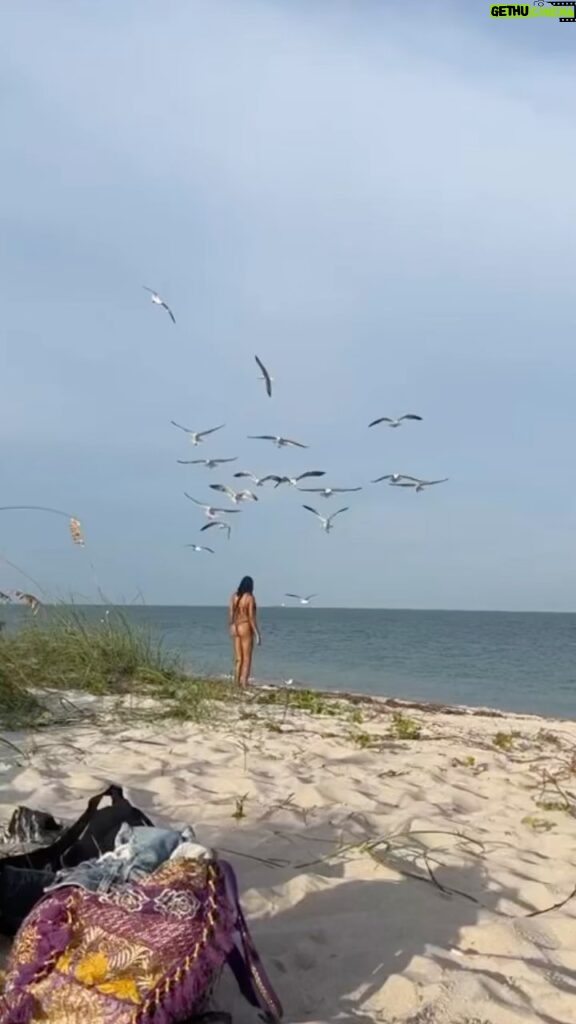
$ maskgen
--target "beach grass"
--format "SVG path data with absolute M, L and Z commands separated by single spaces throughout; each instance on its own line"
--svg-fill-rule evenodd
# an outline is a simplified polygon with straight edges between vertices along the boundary
M 232 687 L 220 681 L 194 678 L 187 673 L 177 657 L 164 651 L 160 642 L 144 629 L 133 626 L 119 610 L 104 612 L 99 622 L 88 618 L 81 611 L 66 609 L 54 611 L 48 621 L 33 621 L 17 629 L 0 633 L 0 719 L 5 726 L 15 727 L 34 724 L 46 719 L 46 706 L 41 694 L 51 691 L 78 691 L 107 696 L 137 693 L 160 699 L 165 702 L 160 716 L 199 721 L 208 714 L 213 701 L 232 699 Z

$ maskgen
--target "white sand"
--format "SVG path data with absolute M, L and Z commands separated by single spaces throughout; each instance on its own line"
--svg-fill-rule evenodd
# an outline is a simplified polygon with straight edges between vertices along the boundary
M 348 705 L 334 718 L 251 706 L 245 719 L 231 713 L 220 725 L 128 725 L 119 720 L 98 726 L 87 724 L 17 738 L 26 755 L 19 757 L 0 744 L 0 818 L 5 819 L 20 802 L 69 818 L 82 811 L 87 798 L 111 780 L 127 786 L 133 799 L 159 823 L 194 823 L 200 841 L 232 852 L 254 937 L 285 1007 L 287 1022 L 433 1022 L 437 1024 L 515 1024 L 538 1021 L 553 1024 L 576 1023 L 576 898 L 538 917 L 526 916 L 565 899 L 576 885 L 576 818 L 568 811 L 538 808 L 543 772 L 561 773 L 561 787 L 576 808 L 576 774 L 568 770 L 576 748 L 576 724 L 516 716 L 498 718 L 409 711 L 423 727 L 420 740 L 400 741 L 390 738 L 391 711 L 378 705 L 357 709 Z M 397 835 L 381 864 L 362 849 L 342 849 L 342 845 Z M 234 1011 L 235 1024 L 256 1019 L 226 981 L 220 999 Z M 461 890 L 478 900 L 443 893 L 430 882 L 406 877 L 408 871 L 428 877 L 421 844 L 428 850 L 430 867 L 441 885 Z M 492 746 L 496 732 L 520 731 L 508 754 Z M 363 749 L 352 737 L 368 733 L 379 746 Z M 236 800 L 244 798 L 245 818 L 235 820 Z M 283 867 L 262 863 L 241 855 L 285 861 Z M 560 793 L 551 786 L 544 800 L 561 802 Z M 324 862 L 310 863 L 340 850 L 340 855 Z M 442 832 L 456 832 L 481 845 Z

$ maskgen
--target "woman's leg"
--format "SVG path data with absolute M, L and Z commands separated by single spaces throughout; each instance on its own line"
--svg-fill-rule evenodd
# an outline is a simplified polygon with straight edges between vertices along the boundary
M 232 634 L 232 639 L 234 659 L 234 683 L 239 686 L 242 670 L 242 648 L 241 639 L 238 633 L 237 629 L 235 629 Z
M 241 668 L 239 680 L 241 686 L 247 686 L 250 678 L 254 640 L 252 628 L 247 624 L 239 630 L 240 634 L 241 654 Z

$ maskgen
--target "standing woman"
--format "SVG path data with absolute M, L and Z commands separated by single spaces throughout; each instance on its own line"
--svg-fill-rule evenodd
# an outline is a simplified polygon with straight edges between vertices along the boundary
M 229 620 L 230 632 L 233 644 L 235 669 L 234 674 L 234 682 L 241 687 L 246 687 L 250 678 L 254 641 L 260 646 L 261 639 L 257 623 L 257 615 L 256 602 L 253 594 L 254 584 L 252 577 L 246 575 L 241 581 L 237 590 L 231 596 L 229 603 Z

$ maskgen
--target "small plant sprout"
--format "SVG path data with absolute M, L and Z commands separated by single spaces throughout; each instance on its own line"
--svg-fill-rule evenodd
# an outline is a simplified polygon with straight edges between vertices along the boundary
M 421 738 L 421 726 L 413 719 L 399 711 L 393 713 L 392 718 L 391 734 L 394 738 L 408 740 L 414 740 Z

